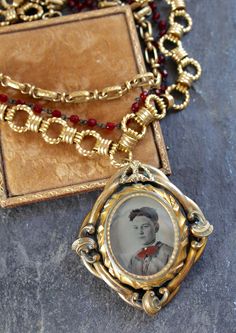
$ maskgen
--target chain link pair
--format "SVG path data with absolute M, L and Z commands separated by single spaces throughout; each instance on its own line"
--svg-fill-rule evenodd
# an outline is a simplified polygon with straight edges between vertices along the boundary
M 181 40 L 182 36 L 190 31 L 192 27 L 192 19 L 186 11 L 185 0 L 167 0 L 166 2 L 171 5 L 172 10 L 169 19 L 169 28 L 166 34 L 160 38 L 158 43 L 160 52 L 162 52 L 165 56 L 170 57 L 176 62 L 178 75 L 177 82 L 168 87 L 166 92 L 166 96 L 173 99 L 173 104 L 169 106 L 176 110 L 183 110 L 189 104 L 190 98 L 189 90 L 192 85 L 193 81 L 199 79 L 201 72 L 201 67 L 199 63 L 194 59 L 189 57 L 188 54 L 183 47 Z M 175 93 L 182 95 L 183 102 L 177 103 L 175 96 Z M 195 73 L 193 75 L 190 70 L 187 69 L 191 67 Z
M 13 0 L 13 2 L 9 3 L 5 0 L 0 0 L 0 7 L 2 8 L 0 11 L 0 18 L 1 16 L 0 26 L 6 26 L 15 23 L 19 21 L 26 22 L 30 22 L 35 20 L 51 18 L 51 17 L 62 16 L 60 11 L 64 4 L 66 0 L 30 0 L 32 1 L 24 0 Z
M 29 83 L 21 83 L 2 73 L 0 73 L 0 84 L 4 87 L 11 88 L 19 91 L 23 94 L 29 95 L 35 99 L 41 99 L 50 101 L 54 102 L 75 103 L 82 103 L 91 101 L 96 100 L 110 100 L 114 99 L 119 98 L 126 94 L 131 90 L 135 88 L 142 87 L 155 87 L 155 79 L 153 73 L 147 71 L 147 73 L 135 75 L 131 80 L 127 81 L 121 85 L 118 85 L 104 88 L 100 91 L 96 90 L 92 91 L 80 90 L 69 93 L 65 92 L 59 92 L 42 89 L 34 86 Z
M 103 138 L 97 131 L 91 130 L 78 131 L 76 128 L 69 126 L 67 122 L 61 118 L 54 117 L 45 119 L 41 116 L 35 115 L 30 106 L 20 104 L 13 106 L 9 106 L 6 104 L 0 104 L 0 121 L 4 121 L 8 123 L 9 127 L 14 131 L 18 133 L 24 133 L 28 131 L 36 132 L 41 134 L 44 141 L 50 144 L 58 144 L 62 142 L 69 144 L 75 144 L 75 147 L 80 154 L 84 156 L 91 157 L 95 155 L 108 155 L 113 166 L 118 167 L 124 166 L 127 162 L 132 160 L 132 151 L 137 142 L 143 138 L 146 132 L 148 125 L 153 121 L 162 119 L 166 113 L 166 105 L 163 98 L 160 98 L 155 95 L 149 95 L 146 100 L 144 106 L 135 114 L 134 112 L 123 117 L 121 124 L 121 128 L 122 134 L 120 138 L 117 142 Z M 83 141 L 89 137 L 95 139 L 95 145 L 90 149 L 83 148 Z M 23 125 L 18 125 L 17 117 L 21 112 L 26 113 L 27 117 Z M 48 134 L 54 125 L 60 126 L 59 134 L 55 137 Z M 119 162 L 114 156 L 118 153 L 125 153 L 127 156 L 124 161 Z M 131 119 L 136 126 L 135 130 L 128 124 Z M 153 104 L 156 103 L 157 107 Z

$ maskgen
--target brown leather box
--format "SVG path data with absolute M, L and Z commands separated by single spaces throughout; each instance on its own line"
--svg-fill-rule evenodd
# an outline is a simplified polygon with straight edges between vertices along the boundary
M 22 24 L 1 28 L 0 33 L 1 50 L 0 55 L 0 71 L 19 81 L 28 82 L 42 88 L 60 91 L 87 90 L 101 89 L 107 86 L 119 84 L 131 78 L 138 73 L 142 73 L 146 71 L 130 7 L 123 6 L 47 20 Z M 3 188 L 0 202 L 2 206 L 11 206 L 43 200 L 103 187 L 106 181 L 116 170 L 110 166 L 108 158 L 87 158 L 79 155 L 73 146 L 65 144 L 51 145 L 45 143 L 37 133 L 29 133 L 19 134 L 12 131 L 7 124 L 1 124 L 1 134 L 0 139 Z M 124 115 L 130 112 L 130 107 L 136 96 L 140 94 L 140 89 L 136 89 L 120 99 L 100 102 L 92 102 L 81 104 L 44 104 L 48 107 L 60 110 L 67 115 L 78 114 L 82 119 L 94 118 L 103 123 L 109 121 L 119 123 Z M 155 123 L 149 130 L 142 142 L 137 145 L 134 152 L 134 157 L 142 162 L 151 164 L 164 170 L 168 174 L 170 169 L 166 151 L 159 123 Z M 1 88 L 0 92 L 5 93 L 14 98 L 23 98 L 27 102 L 36 102 L 10 89 Z M 105 129 L 100 129 L 101 134 L 108 138 L 117 138 L 121 135 L 118 129 L 111 132 Z

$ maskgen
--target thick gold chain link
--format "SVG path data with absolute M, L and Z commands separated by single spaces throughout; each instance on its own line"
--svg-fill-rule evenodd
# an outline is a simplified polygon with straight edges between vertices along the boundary
M 69 126 L 65 120 L 56 117 L 45 119 L 40 116 L 35 115 L 31 108 L 26 105 L 9 106 L 4 104 L 0 105 L 0 121 L 7 122 L 13 130 L 20 133 L 30 131 L 36 132 L 40 133 L 45 141 L 50 144 L 56 144 L 63 142 L 70 144 L 75 144 L 76 149 L 81 155 L 91 157 L 95 155 L 105 155 L 109 156 L 111 164 L 116 167 L 121 167 L 132 161 L 132 151 L 136 144 L 144 137 L 148 125 L 156 120 L 160 120 L 164 118 L 168 109 L 181 110 L 186 107 L 190 99 L 189 90 L 193 82 L 199 78 L 201 74 L 201 67 L 197 61 L 189 57 L 187 53 L 182 46 L 181 37 L 191 29 L 192 23 L 190 16 L 186 12 L 185 4 L 184 0 L 165 0 L 171 7 L 171 13 L 169 19 L 169 28 L 167 32 L 159 41 L 159 49 L 165 55 L 170 57 L 176 62 L 178 74 L 177 82 L 168 87 L 166 91 L 163 95 L 159 96 L 152 94 L 146 98 L 144 106 L 140 108 L 138 112 L 129 114 L 122 119 L 121 126 L 122 134 L 117 142 L 103 138 L 99 133 L 93 130 L 78 131 L 77 129 Z M 119 97 L 133 87 L 143 86 L 151 79 L 159 86 L 160 80 L 158 67 L 158 53 L 154 44 L 154 40 L 151 26 L 147 18 L 150 13 L 148 2 L 145 0 L 136 0 L 131 6 L 134 13 L 134 17 L 139 27 L 140 35 L 143 39 L 145 43 L 145 59 L 152 69 L 152 73 L 146 73 L 147 76 L 140 75 L 120 86 L 109 87 L 102 90 L 90 92 L 86 91 L 75 92 L 70 94 L 54 92 L 37 88 L 29 84 L 20 83 L 13 80 L 10 77 L 0 74 L 0 81 L 3 86 L 9 87 L 20 90 L 22 93 L 29 94 L 36 98 L 49 99 L 54 101 L 79 102 L 85 102 L 92 99 L 110 99 Z M 17 125 L 15 118 L 16 114 L 23 111 L 27 113 L 28 117 L 24 125 Z M 49 136 L 49 128 L 55 123 L 61 127 L 61 131 L 57 138 Z M 88 137 L 93 137 L 95 140 L 94 148 L 88 149 L 83 148 L 82 143 Z M 117 4 L 115 1 L 100 1 L 100 7 L 105 7 Z M 184 99 L 182 103 L 177 103 L 173 93 L 175 92 L 182 94 Z M 184 26 L 176 21 L 176 17 L 181 17 L 186 23 Z M 126 154 L 126 158 L 118 162 L 118 155 L 121 153 Z M 136 125 L 140 130 L 134 129 L 130 126 L 130 121 Z M 189 66 L 193 68 L 195 73 L 193 74 L 188 70 Z M 172 46 L 170 47 L 166 44 L 167 41 Z
M 67 0 L 13 0 L 12 2 L 4 0 L 0 0 L 0 6 L 1 8 L 0 13 L 1 19 L 0 26 L 5 26 L 19 22 L 30 22 L 36 20 L 42 19 L 46 19 L 52 17 L 61 16 L 61 10 Z
M 116 142 L 103 138 L 98 132 L 91 130 L 78 131 L 76 128 L 69 126 L 67 122 L 61 118 L 52 117 L 46 119 L 43 117 L 35 114 L 30 106 L 20 104 L 13 106 L 5 104 L 0 104 L 0 121 L 6 122 L 12 130 L 18 133 L 24 133 L 30 131 L 40 133 L 45 142 L 52 144 L 58 144 L 62 142 L 69 144 L 74 144 L 77 151 L 83 156 L 92 157 L 95 155 L 105 155 L 109 156 L 112 165 L 119 167 L 125 165 L 132 159 L 132 149 L 145 135 L 148 125 L 155 120 L 160 120 L 166 115 L 166 105 L 163 98 L 160 98 L 155 95 L 149 95 L 146 100 L 144 106 L 136 113 L 130 113 L 123 117 L 121 124 L 121 129 L 122 133 L 120 139 Z M 96 140 L 93 148 L 89 149 L 83 148 L 83 141 L 90 136 Z M 49 135 L 51 126 L 55 126 L 56 125 L 61 127 L 60 133 L 56 137 L 52 137 Z M 19 125 L 17 123 L 18 114 L 23 112 L 26 113 L 26 119 L 24 123 Z M 118 162 L 115 154 L 122 152 L 128 156 L 124 161 Z M 130 120 L 138 126 L 141 130 L 137 130 L 130 127 Z M 157 107 L 155 107 L 153 103 L 155 101 Z
M 107 87 L 101 90 L 96 89 L 92 91 L 82 90 L 74 91 L 70 93 L 53 91 L 40 88 L 28 83 L 19 82 L 0 72 L 0 83 L 2 86 L 18 90 L 23 94 L 27 94 L 36 99 L 41 99 L 54 102 L 75 103 L 83 103 L 91 101 L 99 101 L 110 100 L 120 98 L 133 89 L 140 87 L 159 88 L 161 83 L 161 75 L 158 62 L 158 51 L 154 39 L 152 26 L 148 18 L 151 14 L 151 9 L 149 5 L 150 0 L 136 0 L 131 5 L 135 21 L 139 28 L 140 37 L 142 38 L 145 45 L 144 55 L 146 62 L 150 67 L 152 72 L 137 75 L 130 80 L 118 85 Z M 190 98 L 189 90 L 193 82 L 198 79 L 201 74 L 201 67 L 197 61 L 188 57 L 188 53 L 184 49 L 180 40 L 184 34 L 190 31 L 192 26 L 192 22 L 191 17 L 187 14 L 184 0 L 165 0 L 171 7 L 171 12 L 169 18 L 169 28 L 167 32 L 159 41 L 159 49 L 164 55 L 172 58 L 177 64 L 177 70 L 179 75 L 176 83 L 169 86 L 166 92 L 167 99 L 172 102 L 169 106 L 176 110 L 183 110 L 189 104 Z M 121 1 L 99 1 L 98 6 L 101 8 L 120 5 Z M 176 92 L 182 96 L 183 101 L 178 104 L 174 97 Z M 65 0 L 50 0 L 56 5 L 60 5 Z M 195 74 L 192 74 L 185 69 L 189 66 L 194 68 Z M 186 24 L 177 23 L 180 17 Z M 167 48 L 166 43 L 172 44 L 173 48 Z M 13 6 L 17 4 L 21 4 L 21 0 L 17 3 L 13 2 Z M 0 0 L 4 2 L 5 6 L 9 5 L 4 0 Z M 43 2 L 49 4 L 49 0 Z

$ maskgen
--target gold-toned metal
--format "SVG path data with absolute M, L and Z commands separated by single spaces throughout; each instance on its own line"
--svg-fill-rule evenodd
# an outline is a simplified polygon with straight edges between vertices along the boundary
M 151 123 L 156 119 L 157 113 L 153 112 L 154 111 L 153 109 L 155 108 L 149 108 L 142 107 L 136 114 L 136 120 L 139 124 L 143 126 L 147 126 Z
M 212 233 L 213 228 L 205 218 L 199 207 L 172 184 L 161 171 L 149 166 L 133 161 L 121 169 L 106 185 L 104 190 L 97 200 L 92 210 L 86 217 L 81 227 L 78 238 L 72 245 L 72 249 L 82 258 L 83 262 L 92 274 L 102 279 L 124 300 L 129 304 L 144 311 L 149 315 L 155 315 L 176 295 L 183 281 L 193 265 L 201 256 L 206 245 L 208 236 Z M 132 198 L 139 198 L 140 196 L 150 198 L 157 202 L 167 210 L 174 230 L 174 241 L 172 253 L 168 261 L 162 269 L 151 275 L 139 275 L 135 274 L 124 266 L 118 258 L 113 246 L 111 234 L 111 228 L 116 211 Z
M 172 8 L 172 11 L 175 11 L 181 9 L 185 9 L 186 7 L 185 0 L 170 0 L 168 1 Z
M 18 82 L 0 72 L 0 82 L 3 87 L 10 87 L 19 91 L 24 94 L 28 94 L 34 98 L 39 98 L 55 102 L 70 103 L 83 103 L 91 101 L 99 101 L 110 100 L 122 97 L 131 90 L 140 87 L 160 88 L 162 77 L 159 69 L 158 56 L 158 51 L 154 39 L 152 26 L 148 18 L 152 12 L 148 0 L 135 0 L 131 5 L 131 9 L 141 37 L 145 45 L 144 53 L 145 61 L 150 67 L 152 72 L 136 75 L 133 79 L 126 81 L 120 85 L 106 87 L 101 90 L 96 89 L 92 91 L 82 90 L 70 92 L 59 92 L 38 88 L 31 84 Z M 188 95 L 183 87 L 191 87 L 193 81 L 197 79 L 200 75 L 201 71 L 200 65 L 193 59 L 186 65 L 183 59 L 190 59 L 180 40 L 183 34 L 189 32 L 192 26 L 192 19 L 186 11 L 184 0 L 168 0 L 166 1 L 171 7 L 171 11 L 169 19 L 169 28 L 167 34 L 161 37 L 158 44 L 160 52 L 167 56 L 170 56 L 177 63 L 179 75 L 176 83 L 177 89 L 182 91 L 185 95 Z M 63 5 L 64 0 L 39 0 L 36 2 L 28 2 L 24 5 L 24 0 L 15 1 L 12 6 L 16 8 L 21 5 L 19 11 L 25 15 L 29 8 L 34 8 L 38 12 L 34 15 L 28 15 L 25 20 L 37 19 L 36 16 L 49 17 L 57 15 L 56 10 Z M 97 7 L 101 8 L 120 5 L 123 3 L 117 0 L 99 1 Z M 167 104 L 168 109 L 175 105 L 174 100 L 168 92 L 163 98 Z M 194 77 L 188 72 L 182 69 L 188 65 L 195 67 L 197 73 Z M 48 9 L 48 13 L 42 15 L 41 7 L 46 5 Z M 187 96 L 185 103 L 181 104 L 181 109 L 187 107 Z M 123 136 L 122 141 L 129 142 L 128 136 Z M 146 114 L 148 124 L 151 118 L 144 112 L 142 117 Z M 186 23 L 179 23 L 177 18 L 181 18 Z M 5 8 L 9 9 L 9 5 L 5 2 Z M 160 115 L 158 119 L 163 119 Z M 173 85 L 169 90 L 173 89 Z
M 42 133 L 42 137 L 47 143 L 52 144 L 59 144 L 63 139 L 63 135 L 65 131 L 65 128 L 68 126 L 66 121 L 60 118 L 52 117 L 42 121 L 39 131 Z M 56 138 L 52 137 L 51 137 L 47 134 L 49 127 L 50 129 L 51 124 L 58 124 L 62 126 L 61 133 Z
M 41 133 L 44 140 L 50 144 L 59 144 L 60 142 L 64 142 L 68 144 L 75 144 L 75 147 L 80 154 L 84 156 L 91 157 L 98 155 L 108 156 L 113 166 L 118 167 L 125 165 L 132 160 L 132 151 L 138 141 L 142 139 L 146 132 L 148 124 L 149 124 L 155 120 L 164 117 L 166 109 L 165 104 L 161 98 L 159 98 L 155 95 L 149 95 L 146 101 L 146 111 L 141 110 L 136 114 L 132 113 L 124 116 L 121 122 L 121 127 L 122 133 L 117 143 L 104 138 L 97 132 L 93 130 L 78 131 L 78 130 L 68 125 L 64 119 L 55 117 L 45 119 L 40 116 L 36 116 L 29 106 L 20 104 L 12 107 L 4 104 L 0 104 L 0 120 L 7 121 L 10 127 L 15 131 L 20 133 L 30 131 Z M 14 119 L 17 112 L 23 111 L 29 115 L 25 122 L 25 125 L 19 126 L 14 123 Z M 87 137 L 92 137 L 96 139 L 94 146 L 90 149 L 86 149 L 82 147 L 82 142 Z M 55 138 L 48 135 L 49 128 L 55 124 L 61 126 L 60 132 Z M 119 152 L 123 152 L 127 154 L 127 158 L 118 162 L 115 157 Z M 133 129 L 127 125 L 131 119 L 141 130 Z M 158 107 L 158 112 L 152 103 L 155 99 Z M 149 116 L 151 112 L 153 116 Z
M 36 3 L 32 3 L 31 2 L 27 3 L 18 10 L 18 14 L 20 19 L 25 22 L 30 22 L 42 18 L 44 11 L 42 6 Z M 27 14 L 31 12 L 31 11 L 35 12 L 37 12 L 32 15 L 30 14 Z
M 151 94 L 152 95 L 148 95 L 145 101 L 145 105 L 150 111 L 151 109 L 154 115 L 155 113 L 155 118 L 156 120 L 160 120 L 164 118 L 166 115 L 166 106 L 164 101 L 162 97 L 158 97 L 157 95 Z M 157 107 L 156 109 L 156 107 L 154 103 L 156 103 Z
M 187 53 L 182 46 L 180 39 L 184 33 L 190 30 L 191 22 L 185 11 L 185 4 L 183 0 L 167 0 L 172 7 L 172 20 L 167 35 L 162 38 L 159 45 L 162 52 L 175 60 L 178 66 L 178 74 L 177 83 L 169 87 L 163 96 L 150 95 L 146 98 L 144 107 L 135 114 L 131 113 L 123 118 L 121 124 L 122 135 L 117 142 L 105 139 L 95 131 L 88 130 L 80 132 L 76 129 L 69 126 L 66 121 L 60 118 L 49 118 L 45 120 L 40 116 L 34 115 L 30 107 L 26 105 L 18 105 L 14 107 L 0 106 L 0 120 L 6 121 L 13 130 L 20 133 L 28 131 L 39 132 L 47 143 L 56 144 L 63 142 L 70 144 L 74 144 L 79 153 L 85 156 L 92 157 L 96 155 L 108 155 L 113 166 L 124 168 L 111 178 L 92 210 L 83 223 L 78 239 L 73 243 L 73 248 L 81 257 L 83 262 L 91 273 L 107 282 L 127 303 L 152 315 L 158 313 L 177 293 L 182 282 L 193 265 L 201 256 L 213 228 L 205 218 L 197 205 L 191 200 L 185 196 L 171 183 L 163 173 L 149 166 L 143 165 L 136 161 L 132 161 L 132 151 L 137 142 L 143 138 L 150 123 L 165 117 L 167 108 L 178 110 L 185 108 L 189 101 L 189 90 L 193 81 L 199 77 L 201 73 L 200 65 L 194 60 L 189 58 Z M 139 196 L 145 196 L 156 200 L 169 214 L 174 232 L 173 251 L 163 268 L 151 275 L 139 275 L 129 271 L 121 265 L 113 251 L 111 237 L 111 226 L 114 215 L 115 208 L 121 206 L 125 201 Z M 153 73 L 140 74 L 133 79 L 117 86 L 106 87 L 102 90 L 86 91 L 78 91 L 70 93 L 49 91 L 32 85 L 18 82 L 0 73 L 0 80 L 2 85 L 16 89 L 35 98 L 40 98 L 56 102 L 74 103 L 119 98 L 135 87 L 146 86 L 159 87 L 161 80 L 158 61 L 158 52 L 155 45 L 151 26 L 147 18 L 151 11 L 146 0 L 136 0 L 132 6 L 135 19 L 140 28 L 140 34 L 145 44 L 145 58 Z M 21 6 L 21 20 L 33 20 L 41 17 L 46 18 L 58 15 L 55 9 L 61 1 L 54 0 L 47 3 L 48 12 L 43 14 L 42 2 Z M 24 126 L 19 126 L 14 122 L 17 111 L 23 111 L 29 114 Z M 48 133 L 53 124 L 61 125 L 61 130 L 57 137 L 50 137 Z M 96 141 L 91 149 L 82 148 L 83 141 L 88 137 L 93 137 Z M 173 95 L 174 90 L 184 95 L 184 102 L 178 105 Z M 186 19 L 187 23 L 185 27 L 174 20 L 178 15 Z M 100 6 L 117 5 L 118 1 L 101 1 Z M 128 126 L 128 120 L 132 120 L 142 129 L 138 130 Z M 194 75 L 186 70 L 186 66 L 193 66 L 196 72 Z M 117 161 L 118 153 L 125 153 L 127 157 Z M 33 8 L 38 12 L 34 15 L 27 15 L 28 11 Z M 169 50 L 165 44 L 167 42 L 172 42 L 175 46 Z
M 133 157 L 132 151 L 126 152 L 127 156 L 128 157 L 120 161 L 119 162 L 115 156 L 120 152 L 121 152 L 119 145 L 120 144 L 114 143 L 111 145 L 111 149 L 109 151 L 109 156 L 111 165 L 117 168 L 120 168 L 124 166 L 129 164 L 132 161 Z
M 5 119 L 6 109 L 7 111 L 8 105 L 4 104 L 0 104 L 0 121 L 4 121 Z
M 26 127 L 27 127 L 29 131 L 35 132 L 39 132 L 40 127 L 43 120 L 44 119 L 40 116 L 34 115 L 35 114 L 30 114 L 26 123 Z
M 70 127 L 67 125 L 65 126 L 63 126 L 63 130 L 61 134 L 62 142 L 68 143 L 69 144 L 73 144 L 75 136 L 77 132 L 77 129 L 75 128 Z
M 184 30 L 183 26 L 180 24 L 176 22 L 172 23 L 174 24 L 171 24 L 168 30 L 168 34 L 172 35 L 178 38 L 179 39 L 183 36 Z
M 43 19 L 47 19 L 51 17 L 60 16 L 61 14 L 60 10 L 61 10 L 65 3 L 65 0 L 15 0 L 11 2 L 7 2 L 6 0 L 1 0 L 0 3 L 2 9 L 0 11 L 0 15 L 3 20 L 0 22 L 0 26 L 4 26 L 12 24 L 19 22 L 30 22 L 36 20 Z
M 166 105 L 166 109 L 169 110 L 167 109 L 172 109 L 174 104 L 174 97 L 171 95 L 167 93 L 168 94 L 164 94 L 160 96 L 164 101 Z
M 136 116 L 134 113 L 130 113 L 123 117 L 123 118 L 121 122 L 121 128 L 124 133 L 128 134 L 137 140 L 139 140 L 143 138 L 146 132 L 146 126 L 140 126 L 142 127 L 141 132 L 136 131 L 138 130 L 130 129 L 132 128 L 128 127 L 128 123 L 131 119 L 132 120 L 136 122 Z
M 178 67 L 178 72 L 181 76 L 182 73 L 185 73 L 192 77 L 193 82 L 194 81 L 199 79 L 201 75 L 201 71 L 202 72 L 200 64 L 196 60 L 192 58 L 186 57 L 179 62 Z M 185 68 L 188 66 L 190 66 L 194 68 L 195 72 L 195 74 L 191 74 L 191 73 L 185 70 Z
M 166 96 L 170 95 L 175 99 L 173 95 L 174 90 L 175 91 L 183 95 L 184 101 L 178 105 L 176 100 L 172 106 L 173 109 L 179 111 L 184 109 L 185 108 L 186 108 L 190 101 L 190 95 L 188 89 L 188 87 L 189 86 L 178 83 L 176 84 L 174 84 L 168 87 L 165 94 Z
M 188 56 L 188 54 L 184 48 L 183 48 L 181 43 L 179 43 L 179 46 L 171 51 L 171 56 L 174 61 L 178 64 L 180 62 L 186 57 Z
M 161 83 L 161 75 L 159 69 L 158 71 L 159 66 L 158 61 L 158 54 L 157 49 L 154 43 L 153 31 L 151 23 L 148 21 L 148 17 L 151 13 L 151 9 L 149 5 L 148 6 L 148 1 L 141 1 L 136 0 L 131 6 L 135 20 L 139 28 L 140 37 L 142 38 L 145 44 L 145 49 L 144 53 L 145 59 L 147 63 L 151 68 L 154 76 L 153 83 L 153 87 L 159 88 Z M 137 4 L 137 6 L 134 5 Z
M 127 132 L 122 134 L 119 140 L 119 148 L 121 151 L 128 152 L 132 150 L 134 148 L 138 141 L 137 136 L 132 134 L 133 133 Z
M 109 153 L 110 147 L 112 143 L 112 140 L 101 138 L 101 140 L 97 141 L 94 147 L 94 149 L 97 153 L 98 155 L 102 155 L 107 156 Z
M 4 10 L 0 10 L 0 17 L 5 19 L 0 22 L 0 26 L 6 26 L 17 21 L 18 16 L 16 12 L 16 9 L 12 7 Z
M 169 22 L 170 26 L 174 25 L 176 22 L 176 18 L 181 18 L 185 20 L 186 21 L 186 25 L 185 26 L 179 23 L 178 24 L 182 26 L 183 30 L 183 33 L 186 33 L 190 31 L 192 27 L 192 20 L 189 14 L 184 10 L 174 10 L 176 11 L 172 11 L 169 17 Z
M 20 133 L 27 132 L 29 129 L 27 124 L 29 116 L 33 116 L 34 115 L 33 112 L 29 106 L 19 104 L 21 105 L 16 105 L 11 107 L 6 110 L 6 114 L 4 118 L 8 123 L 8 124 L 13 131 Z M 14 123 L 14 119 L 17 113 L 22 111 L 27 113 L 28 115 L 28 117 L 25 123 L 25 125 L 17 125 Z
M 171 35 L 167 34 L 163 36 L 162 36 L 159 41 L 158 43 L 160 51 L 165 55 L 168 56 L 172 56 L 172 51 L 180 47 L 181 43 L 178 37 Z M 166 49 L 168 48 L 164 44 L 168 42 L 170 43 L 174 46 L 170 49 Z
M 81 155 L 91 157 L 97 153 L 97 142 L 101 142 L 102 138 L 101 138 L 100 134 L 95 131 L 91 130 L 84 130 L 86 131 L 78 132 L 77 132 L 75 136 L 74 141 L 76 145 L 76 148 Z M 90 150 L 82 148 L 81 145 L 82 141 L 87 137 L 92 137 L 96 139 L 96 142 L 95 147 Z M 95 148 L 96 146 L 96 150 Z
M 23 94 L 29 95 L 36 99 L 41 99 L 55 102 L 76 103 L 82 103 L 97 100 L 110 100 L 122 97 L 126 94 L 131 90 L 138 87 L 157 87 L 156 78 L 152 72 L 147 72 L 147 73 L 135 75 L 132 79 L 121 84 L 121 85 L 106 87 L 99 91 L 98 90 L 90 91 L 80 90 L 82 91 L 74 91 L 70 93 L 66 92 L 58 92 L 45 89 L 39 88 L 29 83 L 22 83 L 14 80 L 7 76 L 2 73 L 0 75 L 0 84 L 4 87 L 11 88 L 19 91 Z M 157 53 L 156 56 L 157 59 Z
M 191 87 L 193 82 L 193 78 L 191 74 L 190 76 L 190 74 L 186 72 L 182 72 L 179 76 L 177 80 L 178 83 L 182 85 L 187 86 L 189 88 Z

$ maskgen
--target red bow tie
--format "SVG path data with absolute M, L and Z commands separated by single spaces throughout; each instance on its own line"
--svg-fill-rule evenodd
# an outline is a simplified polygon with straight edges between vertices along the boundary
M 141 250 L 141 251 L 137 254 L 138 258 L 143 259 L 147 256 L 151 256 L 157 253 L 158 249 L 158 248 L 155 244 L 154 246 L 150 246 Z

